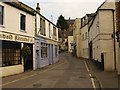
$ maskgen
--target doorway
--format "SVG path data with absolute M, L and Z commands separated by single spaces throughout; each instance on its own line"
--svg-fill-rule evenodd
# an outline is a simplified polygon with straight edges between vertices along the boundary
M 28 56 L 25 62 L 25 59 L 24 62 L 24 71 L 33 70 L 33 45 L 31 44 L 23 44 L 26 45 L 30 48 L 31 52 L 30 56 L 29 54 Z
M 92 59 L 93 58 L 92 55 L 93 55 L 92 48 L 92 42 L 90 42 L 89 45 L 89 58 Z

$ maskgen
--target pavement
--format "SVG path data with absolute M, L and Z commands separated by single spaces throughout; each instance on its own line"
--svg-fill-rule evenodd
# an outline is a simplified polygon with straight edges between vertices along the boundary
M 4 76 L 3 81 L 2 83 L 4 88 L 22 88 L 20 87 L 27 88 L 63 88 L 91 88 L 93 85 L 94 84 L 90 81 L 93 80 L 94 80 L 95 85 L 98 89 L 99 88 L 103 90 L 106 89 L 110 90 L 110 89 L 114 90 L 118 90 L 118 86 L 120 86 L 120 85 L 118 85 L 120 81 L 120 75 L 118 79 L 118 77 L 117 72 L 113 71 L 106 71 L 100 70 L 94 61 L 81 58 L 77 58 L 72 56 L 71 54 L 67 53 L 62 53 L 60 56 L 60 60 L 59 62 L 45 67 L 41 69 L 38 69 L 34 71 L 29 71 L 16 75 L 5 77 Z M 84 64 L 85 61 L 87 65 Z M 86 67 L 87 66 L 88 66 L 87 70 Z M 91 76 L 88 75 L 92 74 L 91 75 Z
M 112 89 L 117 89 L 118 90 L 118 86 L 120 87 L 120 76 L 118 78 L 118 75 L 116 71 L 104 71 L 99 68 L 95 62 L 96 61 L 90 60 L 86 60 L 87 64 L 88 65 L 91 72 L 97 79 L 99 82 L 101 88 L 104 89 L 108 88 L 114 90 Z M 120 90 L 120 88 L 119 89 Z
M 41 69 L 38 69 L 34 71 L 30 71 L 16 75 L 11 76 L 7 77 L 4 77 L 3 80 L 2 85 L 4 89 L 3 90 L 6 88 L 70 88 L 68 89 L 73 88 L 71 89 L 78 88 L 91 88 L 91 90 L 95 89 L 93 88 L 94 86 L 88 71 L 87 70 L 84 60 L 80 60 L 67 53 L 62 53 L 60 56 L 60 60 L 59 62 L 45 67 Z

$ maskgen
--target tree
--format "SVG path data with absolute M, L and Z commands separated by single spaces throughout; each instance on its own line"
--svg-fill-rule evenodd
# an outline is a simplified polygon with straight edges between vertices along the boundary
M 31 53 L 31 50 L 29 46 L 28 45 L 24 45 L 24 47 L 22 49 L 22 55 L 25 62 L 25 65 L 27 60 L 28 55 L 32 54 Z
M 62 30 L 64 30 L 68 28 L 68 25 L 66 21 L 62 15 L 61 14 L 58 18 L 57 23 L 57 27 L 61 29 Z

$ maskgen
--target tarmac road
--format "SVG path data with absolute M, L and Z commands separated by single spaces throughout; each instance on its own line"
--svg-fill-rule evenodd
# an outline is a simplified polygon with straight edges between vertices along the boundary
M 96 80 L 91 75 L 87 66 L 87 65 L 84 60 L 78 59 L 74 57 L 70 54 L 66 53 L 61 53 L 60 56 L 60 61 L 57 63 L 46 67 L 42 69 L 38 69 L 34 71 L 31 71 L 16 75 L 3 78 L 2 81 L 3 79 L 2 87 L 5 88 L 94 88 L 99 88 L 99 87 Z

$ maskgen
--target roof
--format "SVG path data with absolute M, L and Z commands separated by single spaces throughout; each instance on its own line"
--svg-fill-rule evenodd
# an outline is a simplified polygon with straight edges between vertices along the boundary
M 98 12 L 100 8 L 104 5 L 106 1 L 104 1 L 98 8 L 96 12 L 95 11 L 95 15 L 92 21 L 92 22 L 89 27 L 88 32 L 93 23 Z
M 13 0 L 12 2 L 3 2 L 14 7 L 21 10 L 26 12 L 32 15 L 36 15 L 34 13 L 35 10 L 32 8 L 21 2 L 17 0 Z
M 89 14 L 86 14 L 86 15 L 88 18 L 88 22 L 93 19 L 96 14 L 97 13 L 93 13 Z
M 76 19 L 70 19 L 66 20 L 68 24 L 74 24 L 75 20 Z
M 23 3 L 17 0 L 13 0 L 12 2 L 3 2 L 14 7 L 21 10 L 26 12 L 32 15 L 35 15 L 35 12 L 38 13 L 38 14 L 49 22 L 53 24 L 53 25 L 57 27 L 57 26 L 45 17 L 41 14 L 39 13 L 34 9 Z

